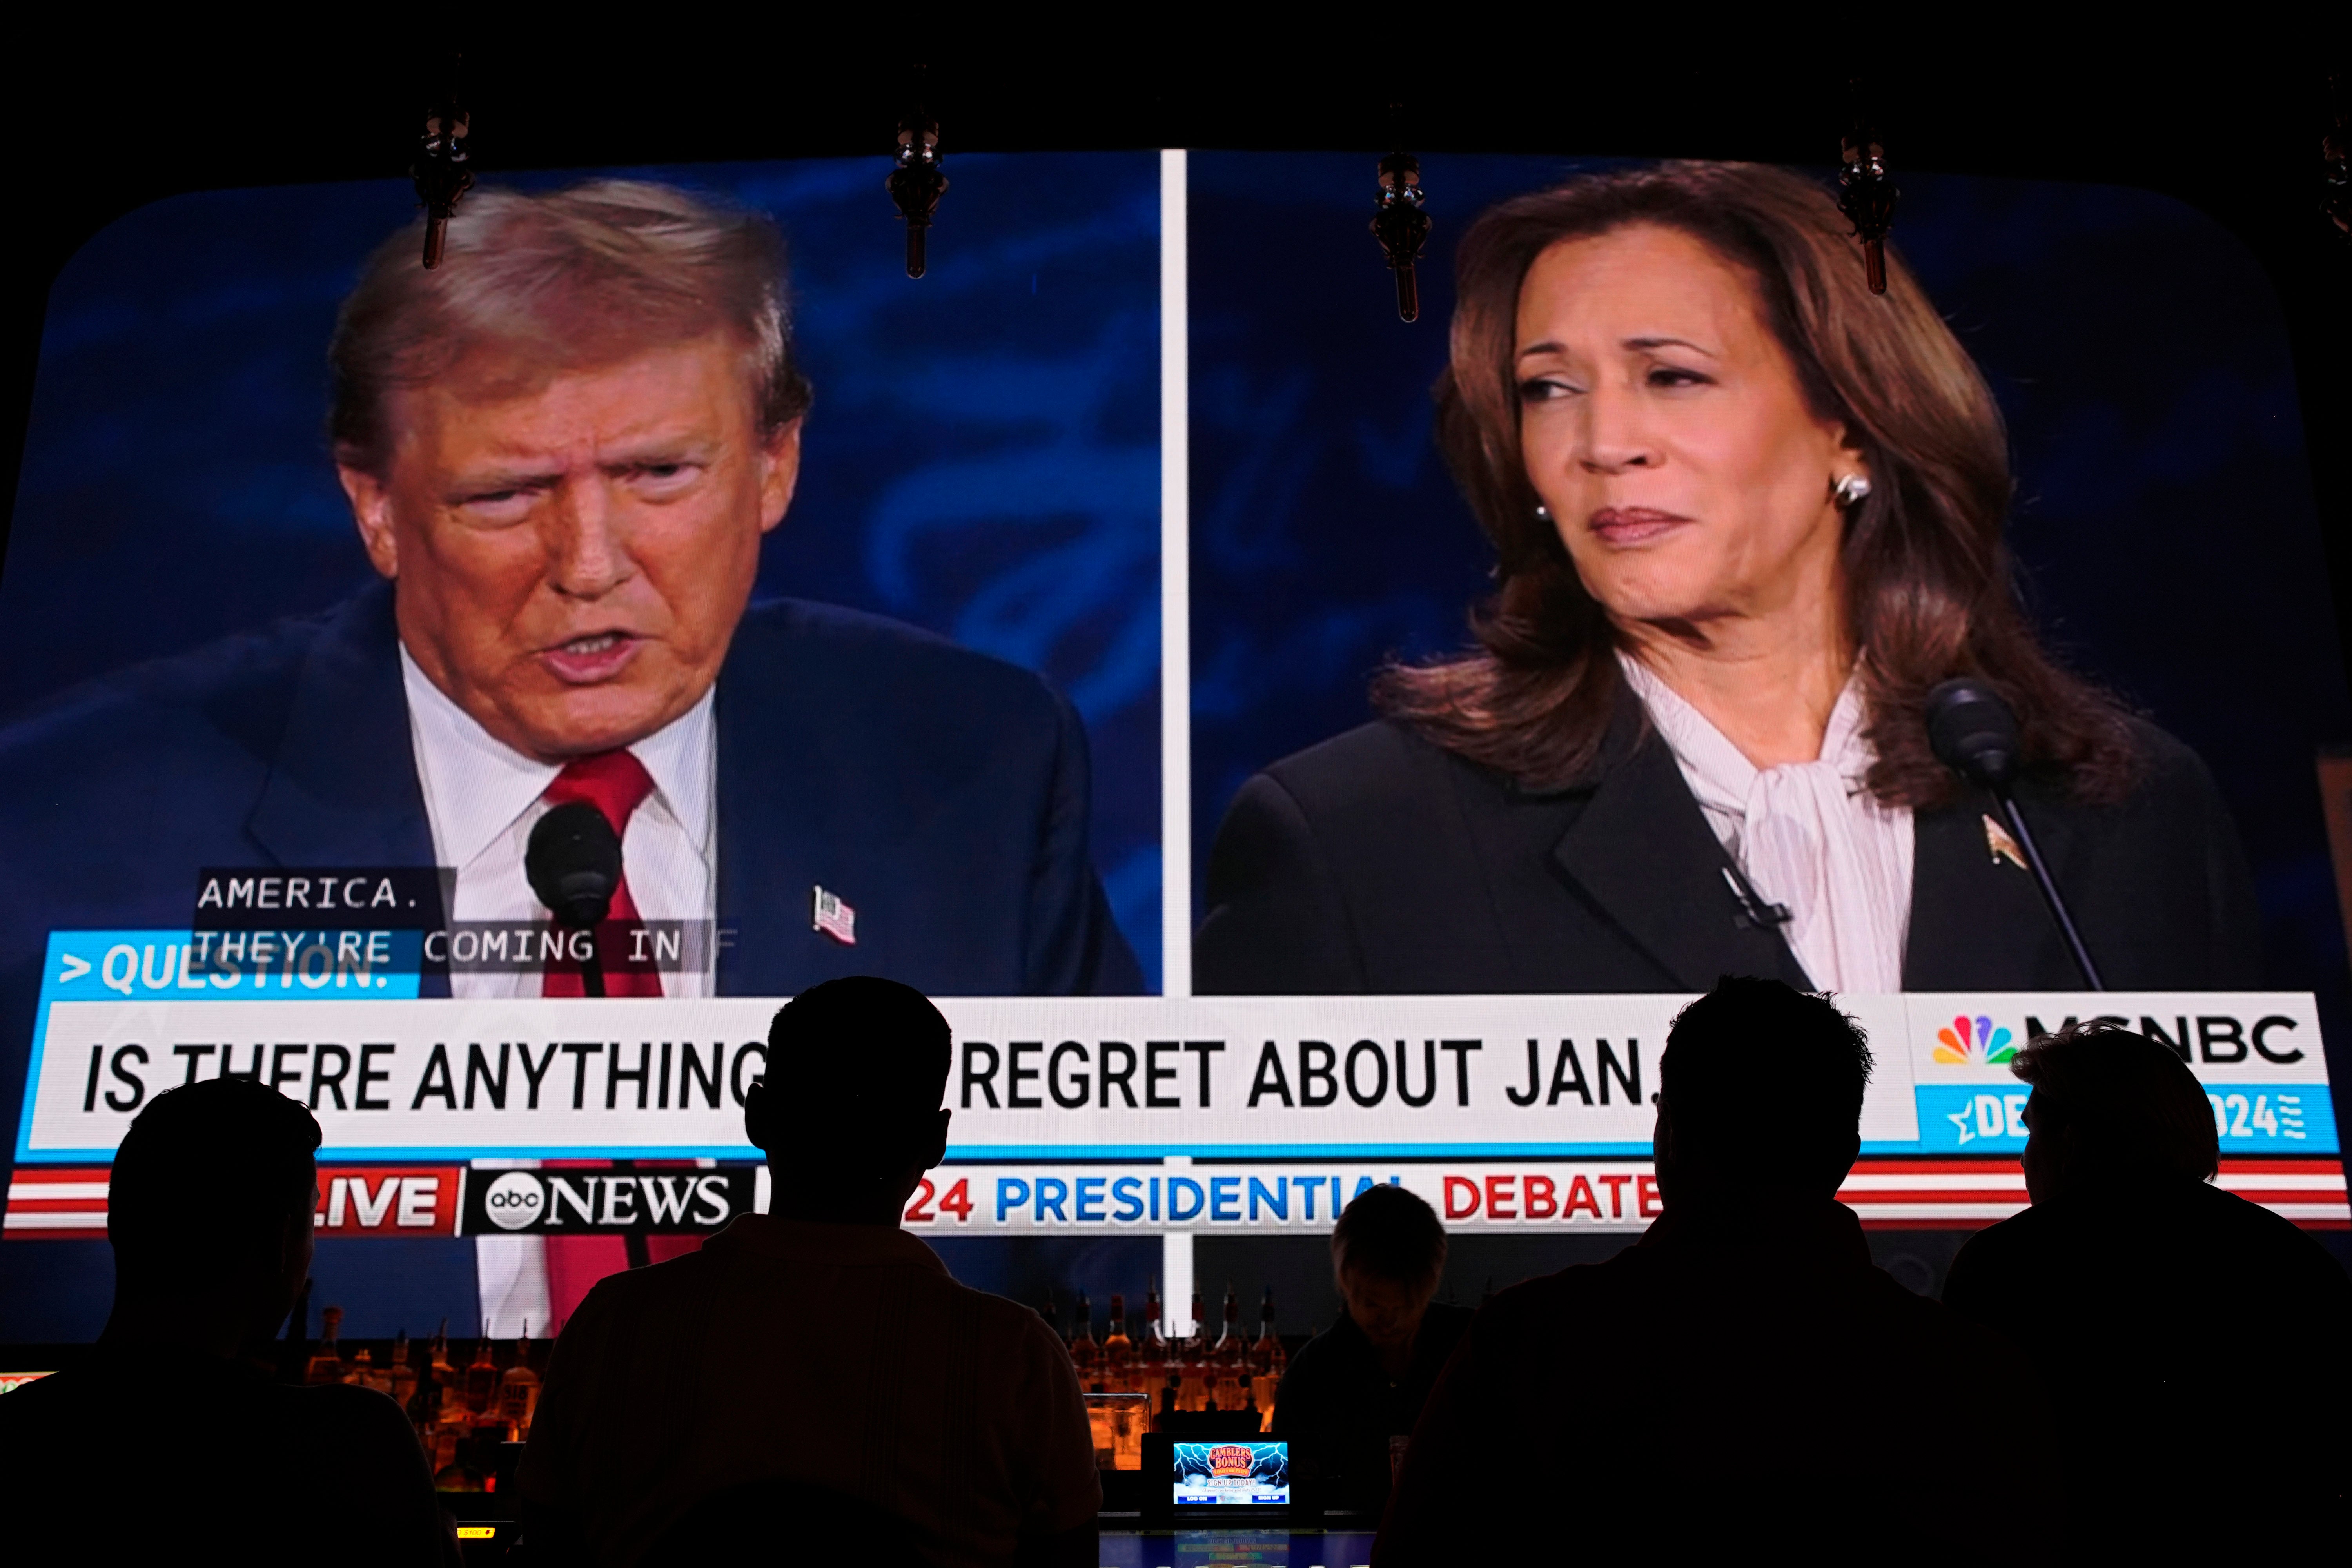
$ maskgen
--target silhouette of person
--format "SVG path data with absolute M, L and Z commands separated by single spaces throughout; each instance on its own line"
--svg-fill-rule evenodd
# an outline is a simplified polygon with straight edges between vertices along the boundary
M 2052 1424 L 2031 1440 L 2041 1481 L 2064 1496 L 2075 1554 L 2121 1560 L 2132 1555 L 2335 1559 L 2352 1537 L 2346 1489 L 2352 1469 L 2345 1412 L 2352 1409 L 2352 1280 L 2319 1244 L 2272 1211 L 2209 1184 L 2218 1171 L 2218 1129 L 2204 1090 L 2173 1050 L 2121 1027 L 2089 1024 L 2033 1042 L 2012 1061 L 2012 1072 L 2031 1086 L 2023 1165 L 2032 1207 L 1972 1237 L 1951 1266 L 1944 1300 L 1955 1312 L 2013 1333 L 2052 1401 Z
M 1727 979 L 1675 1018 L 1664 1056 L 1654 1147 L 1664 1212 L 1639 1241 L 1608 1262 L 1570 1268 L 1497 1293 L 1477 1314 L 1416 1428 L 1372 1554 L 1375 1567 L 1557 1560 L 1569 1547 L 1596 1562 L 1753 1557 L 1778 1545 L 1831 1562 L 1874 1554 L 1935 1561 L 2032 1557 L 2047 1536 L 2038 1499 L 2005 1492 L 1995 1529 L 1964 1501 L 1977 1475 L 1992 1475 L 2038 1406 L 2011 1352 L 1989 1331 L 1907 1290 L 1872 1264 L 1858 1219 L 1833 1197 L 1858 1150 L 1859 1112 L 1872 1060 L 1863 1033 L 1826 1000 L 1770 980 Z
M 1397 1185 L 1373 1185 L 1356 1196 L 1339 1217 L 1330 1240 L 1334 1279 L 1345 1307 L 1333 1324 L 1305 1346 L 1288 1367 L 1276 1396 L 1273 1434 L 1299 1441 L 1301 1457 L 1324 1477 L 1326 1497 L 1339 1505 L 1378 1510 L 1389 1492 L 1394 1464 L 1444 1367 L 1474 1316 L 1466 1308 L 1433 1302 L 1448 1252 L 1445 1234 L 1436 1214 L 1422 1197 Z
M 257 1081 L 234 1077 L 200 1081 L 157 1095 L 137 1117 L 116 1151 L 108 1201 L 108 1231 L 117 1267 L 112 1312 L 88 1360 L 0 1398 L 0 1492 L 7 1497 L 9 1543 L 18 1561 L 197 1561 L 376 1564 L 456 1564 L 458 1547 L 436 1503 L 427 1462 L 407 1418 L 386 1394 L 355 1385 L 286 1386 L 259 1367 L 302 1289 L 312 1257 L 319 1127 L 306 1109 Z
M 613 1563 L 686 1560 L 719 1548 L 773 1556 L 786 1539 L 810 1560 L 1093 1567 L 1101 1494 L 1087 1413 L 1067 1350 L 1029 1308 L 958 1284 L 929 1247 L 898 1227 L 911 1193 L 943 1153 L 951 1113 L 940 1107 L 952 1048 L 948 1023 L 917 990 L 882 979 L 848 976 L 807 989 L 775 1015 L 765 1076 L 746 1095 L 746 1132 L 766 1152 L 774 1184 L 770 1213 L 741 1215 L 692 1255 L 606 1278 L 591 1291 L 559 1338 L 518 1477 L 527 1542 L 553 1559 Z

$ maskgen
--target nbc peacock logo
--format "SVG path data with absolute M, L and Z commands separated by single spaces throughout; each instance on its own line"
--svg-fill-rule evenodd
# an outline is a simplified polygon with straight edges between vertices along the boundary
M 1997 1026 L 1988 1016 L 1960 1016 L 1937 1030 L 1932 1058 L 1936 1063 L 1963 1067 L 1988 1067 L 2007 1064 L 2020 1053 L 2011 1030 L 2005 1026 Z

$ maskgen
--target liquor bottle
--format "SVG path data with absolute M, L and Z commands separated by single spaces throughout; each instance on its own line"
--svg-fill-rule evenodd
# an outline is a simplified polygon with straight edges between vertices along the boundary
M 450 1401 L 450 1388 L 460 1384 L 460 1373 L 448 1359 L 446 1318 L 441 1322 L 429 1346 L 424 1381 L 430 1384 L 434 1391 L 434 1409 Z
M 363 1346 L 355 1352 L 346 1380 L 353 1384 L 384 1393 L 389 1387 L 389 1378 L 374 1366 L 372 1350 Z
M 1180 1410 L 1197 1413 L 1209 1407 L 1210 1396 L 1208 1356 L 1210 1347 L 1209 1331 L 1202 1297 L 1196 1289 L 1192 1297 L 1192 1331 L 1182 1341 L 1177 1357 L 1181 1370 L 1177 1405 Z
M 427 1451 L 436 1473 L 455 1460 L 457 1441 L 469 1426 L 469 1415 L 464 1404 L 464 1373 L 448 1359 L 446 1317 L 442 1321 L 430 1346 L 428 1365 L 418 1394 L 427 1415 L 425 1436 Z
M 499 1383 L 499 1371 L 492 1355 L 490 1339 L 484 1337 L 478 1341 L 477 1355 L 464 1370 L 462 1386 L 462 1401 L 467 1414 L 478 1418 L 490 1413 Z
M 1266 1430 L 1270 1429 L 1276 1395 L 1286 1364 L 1286 1354 L 1276 1329 L 1274 1294 L 1269 1285 L 1264 1291 L 1261 1307 L 1261 1332 L 1251 1350 L 1251 1363 L 1254 1404 L 1262 1414 Z
M 1081 1289 L 1078 1298 L 1070 1347 L 1073 1363 L 1076 1369 L 1082 1393 L 1104 1393 L 1102 1382 L 1101 1351 L 1093 1335 L 1091 1304 L 1087 1293 Z
M 1230 1280 L 1223 1311 L 1222 1331 L 1210 1353 L 1211 1396 L 1214 1409 L 1238 1413 L 1248 1404 L 1250 1374 L 1248 1346 L 1241 1329 L 1237 1290 Z
M 1171 1367 L 1172 1347 L 1163 1332 L 1160 1299 L 1155 1277 L 1150 1278 L 1148 1287 L 1144 1322 L 1136 1345 L 1139 1388 L 1150 1400 L 1152 1417 L 1173 1408 L 1177 1380 Z
M 408 1382 L 410 1394 L 403 1407 L 429 1456 L 433 1441 L 433 1429 L 439 1412 L 440 1388 L 425 1370 L 411 1365 Z
M 386 1392 L 405 1412 L 413 1401 L 416 1390 L 417 1377 L 404 1328 L 398 1332 L 390 1353 Z
M 1130 1394 L 1144 1392 L 1136 1373 L 1135 1345 L 1128 1333 L 1123 1294 L 1114 1293 L 1110 1299 L 1108 1330 L 1102 1347 L 1102 1385 L 1106 1393 Z
M 321 1337 L 315 1344 L 305 1366 L 303 1381 L 306 1384 L 339 1384 L 345 1380 L 345 1372 L 337 1341 L 339 1327 L 343 1312 L 340 1307 L 330 1305 L 323 1309 L 321 1314 Z
M 541 1390 L 541 1380 L 530 1366 L 530 1348 L 526 1320 L 517 1344 L 515 1360 L 501 1376 L 496 1406 L 503 1421 L 511 1428 L 510 1441 L 526 1441 Z
M 1161 1305 L 1155 1275 L 1149 1279 L 1142 1325 L 1136 1337 L 1139 1357 L 1165 1346 L 1161 1320 Z

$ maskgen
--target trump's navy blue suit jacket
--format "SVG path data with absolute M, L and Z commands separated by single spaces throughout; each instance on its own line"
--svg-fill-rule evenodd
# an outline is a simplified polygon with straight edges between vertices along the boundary
M 1138 993 L 1142 975 L 1112 919 L 1088 853 L 1089 778 L 1084 733 L 1074 710 L 1034 674 L 881 617 L 788 599 L 752 606 L 740 626 L 716 687 L 719 992 L 782 997 L 843 973 L 885 974 L 937 995 Z M 187 927 L 202 867 L 431 866 L 435 853 L 414 760 L 389 585 L 376 584 L 337 608 L 100 680 L 0 731 L 0 1100 L 15 1127 L 48 930 Z M 812 929 L 812 891 L 822 885 L 856 910 L 855 947 Z

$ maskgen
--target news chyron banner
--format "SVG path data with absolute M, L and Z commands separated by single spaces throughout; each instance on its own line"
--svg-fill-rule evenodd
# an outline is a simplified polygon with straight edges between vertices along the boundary
M 794 1064 L 769 1061 L 764 1040 L 776 999 L 416 999 L 413 976 L 374 970 L 364 952 L 246 968 L 232 987 L 182 972 L 185 933 L 121 931 L 52 935 L 16 1150 L 18 1163 L 104 1163 L 147 1098 L 169 1087 L 229 1073 L 257 1077 L 313 1109 L 325 1133 L 322 1159 L 756 1158 L 740 1124 L 745 1087 L 760 1077 L 791 1093 Z M 948 1089 L 953 1158 L 969 1161 L 1640 1158 L 1648 1156 L 1660 1051 L 1682 995 L 940 999 L 956 1037 Z M 2308 994 L 2106 994 L 1842 996 L 1870 1037 L 1876 1059 L 1860 1130 L 1866 1156 L 2011 1156 L 2023 1146 L 2026 1090 L 2008 1067 L 2027 1040 L 2082 1017 L 2113 1018 L 2177 1049 L 2206 1089 L 2225 1157 L 2331 1156 L 2339 1152 L 2314 1002 Z

